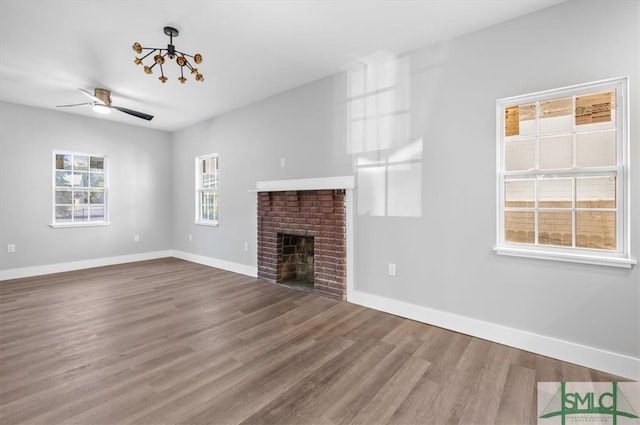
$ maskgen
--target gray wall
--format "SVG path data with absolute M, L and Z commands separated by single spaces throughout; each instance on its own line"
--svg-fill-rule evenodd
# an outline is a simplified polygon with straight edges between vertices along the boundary
M 495 101 L 500 98 L 620 76 L 631 77 L 631 161 L 640 165 L 639 88 L 640 2 L 592 2 L 572 1 L 483 31 L 407 54 L 400 59 L 398 70 L 399 93 L 394 102 L 400 119 L 388 144 L 359 146 L 350 124 L 349 78 L 341 74 L 270 98 L 174 134 L 172 147 L 176 170 L 172 175 L 175 188 L 173 248 L 186 252 L 255 266 L 255 194 L 248 192 L 257 181 L 356 174 L 357 180 L 355 226 L 355 288 L 360 291 L 635 357 L 640 357 L 640 273 L 637 266 L 633 270 L 497 256 L 491 251 L 495 241 L 496 180 Z M 210 228 L 193 225 L 194 156 L 216 152 L 220 153 L 220 227 Z M 631 183 L 632 253 L 639 257 L 640 173 L 634 172 Z M 395 160 L 399 157 L 410 160 L 385 168 L 365 169 L 355 165 L 367 161 Z M 397 263 L 397 277 L 387 277 L 387 263 Z M 242 252 L 243 241 L 251 242 L 251 252 Z M 286 157 L 286 168 L 280 168 L 280 157 Z
M 0 102 L 0 248 L 0 262 L 2 270 L 30 267 L 157 251 L 170 249 L 171 207 L 171 188 L 170 135 L 166 133 L 82 116 Z M 52 153 L 54 149 L 109 155 L 109 201 L 111 226 L 79 228 L 50 228 L 52 195 Z M 16 253 L 7 254 L 6 244 L 16 244 Z M 140 242 L 134 243 L 134 234 L 140 234 Z
M 174 216 L 173 235 L 174 249 L 247 265 L 256 266 L 256 194 L 249 191 L 255 189 L 257 181 L 352 174 L 351 159 L 344 153 L 344 78 L 338 77 L 323 80 L 283 94 L 175 133 L 172 146 L 172 155 L 175 165 L 172 184 L 175 189 L 173 211 Z M 195 190 L 194 157 L 211 153 L 219 153 L 219 227 L 194 225 L 194 196 Z M 286 165 L 283 169 L 279 161 L 284 156 Z M 244 242 L 249 242 L 249 252 L 244 251 Z M 187 239 L 192 234 L 192 243 Z

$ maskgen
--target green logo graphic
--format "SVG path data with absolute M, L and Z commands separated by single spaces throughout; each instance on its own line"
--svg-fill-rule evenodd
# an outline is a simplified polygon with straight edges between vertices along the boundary
M 597 415 L 611 419 L 613 425 L 617 425 L 618 417 L 634 419 L 640 419 L 634 408 L 620 388 L 618 382 L 606 383 L 611 385 L 611 390 L 597 392 L 593 389 L 594 383 L 573 383 L 573 391 L 567 391 L 567 382 L 561 382 L 556 392 L 539 414 L 539 419 L 544 419 L 556 417 L 560 417 L 562 425 L 566 425 L 567 417 L 578 420 L 575 416 L 583 416 L 585 422 L 590 422 L 585 415 Z

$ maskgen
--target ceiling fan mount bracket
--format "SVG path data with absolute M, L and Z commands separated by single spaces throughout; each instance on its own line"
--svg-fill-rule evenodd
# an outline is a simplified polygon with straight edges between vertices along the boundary
M 165 26 L 164 29 L 164 33 L 168 36 L 172 37 L 176 37 L 179 35 L 179 31 L 175 28 L 170 26 Z

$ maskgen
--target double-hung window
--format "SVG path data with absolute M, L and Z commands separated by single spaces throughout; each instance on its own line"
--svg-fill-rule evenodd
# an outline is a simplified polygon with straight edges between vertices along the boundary
M 103 155 L 69 152 L 53 151 L 53 196 L 52 227 L 99 225 L 108 224 L 107 191 L 108 193 L 107 157 Z
M 627 78 L 621 78 L 498 100 L 497 105 L 497 237 L 496 252 L 502 254 L 615 266 L 629 267 L 636 262 L 631 257 L 629 236 L 628 133 Z
M 196 224 L 213 225 L 218 225 L 218 154 L 209 154 L 211 155 L 200 156 L 196 158 L 195 168 L 196 170 L 196 207 L 195 220 Z

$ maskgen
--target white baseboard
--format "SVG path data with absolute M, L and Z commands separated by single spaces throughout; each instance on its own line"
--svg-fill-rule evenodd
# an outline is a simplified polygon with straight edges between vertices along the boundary
M 640 377 L 640 359 L 570 342 L 471 318 L 366 293 L 351 289 L 346 295 L 349 302 L 436 326 L 516 348 L 609 373 L 638 381 Z
M 5 280 L 23 278 L 70 271 L 127 263 L 168 257 L 172 257 L 170 249 L 165 251 L 159 251 L 135 254 L 76 261 L 37 266 L 11 269 L 5 270 L 0 270 L 0 281 Z
M 242 264 L 199 255 L 181 251 L 172 251 L 172 255 L 173 257 L 200 264 L 225 270 L 252 277 L 257 277 L 257 266 L 250 266 Z

